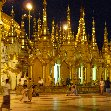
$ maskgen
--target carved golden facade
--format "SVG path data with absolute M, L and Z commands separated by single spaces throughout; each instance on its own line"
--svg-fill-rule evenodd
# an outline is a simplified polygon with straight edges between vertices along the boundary
M 11 88 L 14 89 L 17 84 L 18 78 L 20 78 L 20 71 L 16 66 L 19 64 L 18 57 L 21 51 L 21 45 L 19 41 L 20 32 L 21 32 L 19 24 L 16 21 L 15 23 L 14 16 L 14 11 L 12 6 L 11 16 L 9 16 L 6 14 L 2 12 L 1 11 L 3 4 L 5 1 L 0 2 L 0 51 L 1 49 L 0 56 L 0 80 L 1 78 L 0 82 L 0 86 L 4 84 L 4 80 L 7 78 L 10 78 L 11 82 Z
M 43 17 L 41 21 L 40 17 L 37 21 L 35 17 L 34 19 L 33 26 L 33 33 L 31 41 L 27 39 L 27 35 L 25 31 L 24 24 L 23 16 L 22 15 L 21 28 L 21 34 L 19 31 L 19 26 L 17 26 L 16 31 L 18 30 L 19 35 L 18 37 L 20 41 L 21 45 L 22 52 L 19 59 L 20 60 L 24 63 L 25 61 L 25 66 L 28 67 L 28 74 L 27 76 L 32 78 L 35 83 L 37 83 L 40 76 L 42 79 L 43 77 L 44 83 L 47 87 L 53 81 L 55 85 L 60 85 L 65 84 L 66 79 L 69 78 L 73 80 L 71 81 L 81 84 L 87 83 L 91 83 L 94 81 L 99 81 L 102 76 L 105 80 L 109 76 L 111 80 L 111 68 L 110 64 L 111 60 L 111 45 L 108 44 L 107 33 L 107 29 L 105 25 L 104 34 L 104 44 L 101 52 L 98 48 L 96 40 L 95 27 L 95 22 L 93 17 L 92 26 L 92 40 L 88 42 L 88 36 L 86 33 L 85 18 L 84 20 L 85 15 L 84 10 L 82 7 L 80 13 L 80 18 L 79 22 L 78 31 L 76 35 L 72 32 L 71 28 L 70 15 L 70 8 L 68 5 L 67 14 L 67 29 L 65 30 L 62 25 L 56 24 L 55 23 L 53 19 L 52 24 L 52 30 L 50 34 L 47 24 L 47 14 L 46 12 L 47 8 L 47 4 L 46 0 L 44 0 L 43 3 Z M 25 76 L 27 72 L 27 68 L 25 71 Z M 5 27 L 5 28 L 8 27 L 7 23 Z M 6 17 L 6 20 L 8 20 L 8 17 Z
M 67 14 L 67 30 L 64 29 L 62 25 L 58 26 L 60 25 L 54 23 L 54 19 L 52 22 L 52 29 L 51 33 L 49 33 L 47 25 L 47 18 L 46 7 L 47 5 L 46 0 L 43 3 L 43 20 L 41 23 L 40 17 L 36 23 L 36 19 L 34 19 L 34 29 L 32 43 L 32 50 L 31 55 L 29 58 L 30 67 L 29 70 L 29 76 L 33 78 L 34 82 L 38 83 L 37 82 L 39 77 L 43 78 L 45 83 L 45 85 L 50 85 L 50 79 L 54 81 L 56 85 L 57 84 L 61 85 L 64 81 L 64 85 L 67 78 L 71 78 L 73 82 L 77 82 L 81 84 L 88 83 L 90 83 L 94 81 L 99 81 L 102 76 L 105 80 L 108 76 L 111 78 L 111 70 L 110 61 L 111 63 L 110 52 L 111 47 L 108 43 L 107 34 L 107 30 L 105 26 L 104 37 L 104 44 L 101 52 L 100 49 L 99 51 L 96 40 L 95 27 L 95 23 L 93 18 L 92 25 L 92 39 L 89 43 L 88 38 L 88 36 L 85 29 L 86 28 L 85 23 L 84 17 L 85 15 L 84 10 L 82 7 L 80 13 L 80 17 L 78 29 L 78 32 L 75 37 L 74 34 L 71 29 L 70 16 L 70 9 L 68 5 Z

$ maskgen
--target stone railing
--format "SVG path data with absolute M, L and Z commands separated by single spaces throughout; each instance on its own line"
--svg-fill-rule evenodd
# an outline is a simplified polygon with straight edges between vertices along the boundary
M 66 93 L 69 89 L 69 87 L 65 86 L 43 86 L 39 87 L 36 87 L 36 91 L 42 93 Z M 98 93 L 99 91 L 99 86 L 77 86 L 78 93 Z
M 66 92 L 70 89 L 69 88 L 68 86 L 39 86 L 41 87 L 35 86 L 34 91 L 38 93 L 68 93 Z M 84 93 L 82 94 L 87 93 L 98 93 L 99 91 L 99 86 L 77 86 L 77 90 L 79 94 Z M 23 86 L 19 87 L 16 89 L 16 93 L 19 94 L 21 93 L 23 88 L 21 87 Z
M 77 86 L 78 93 L 99 93 L 100 89 L 99 90 L 99 86 Z

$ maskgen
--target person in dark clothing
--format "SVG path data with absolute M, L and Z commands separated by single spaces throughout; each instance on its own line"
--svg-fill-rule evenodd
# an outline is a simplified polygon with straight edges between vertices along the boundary
M 66 81 L 66 86 L 67 86 L 71 85 L 70 80 L 70 78 L 67 78 Z
M 110 93 L 110 87 L 111 81 L 110 83 L 109 76 L 105 82 L 106 92 L 109 93 Z

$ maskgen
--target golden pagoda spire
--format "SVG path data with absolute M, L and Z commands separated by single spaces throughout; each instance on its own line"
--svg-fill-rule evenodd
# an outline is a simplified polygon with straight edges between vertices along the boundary
M 104 43 L 108 45 L 108 40 L 107 36 L 108 36 L 106 24 L 106 23 L 105 21 L 105 25 L 104 34 Z
M 71 23 L 70 16 L 70 9 L 68 4 L 67 17 L 67 38 L 68 42 L 70 42 L 72 35 L 71 26 L 70 21 Z
M 14 43 L 16 38 L 17 34 L 15 30 L 14 21 L 14 12 L 13 7 L 12 5 L 11 17 L 12 15 L 10 30 L 9 28 L 8 37 L 8 41 L 10 44 Z
M 82 34 L 83 38 L 82 36 L 83 41 L 87 41 L 86 34 L 85 26 L 85 22 L 84 15 L 85 17 L 84 8 L 81 13 L 82 13 L 81 24 L 82 22 L 82 28 L 83 32 L 82 30 L 83 36 Z
M 82 7 L 80 10 L 80 18 L 79 23 L 78 30 L 75 41 L 75 42 L 77 46 L 78 42 L 80 42 L 82 38 L 81 38 L 80 34 L 81 36 L 81 31 L 82 25 L 81 20 L 82 22 L 81 18 L 82 20 Z
M 62 26 L 60 22 L 60 28 L 59 32 L 60 40 L 60 44 L 62 44 L 63 40 L 63 35 Z
M 37 26 L 38 30 L 37 35 L 38 39 L 40 39 L 41 33 L 41 19 L 39 18 L 37 22 L 38 24 L 38 28 Z
M 43 21 L 42 30 L 42 34 L 43 36 L 48 34 L 47 19 L 47 15 L 46 10 L 47 4 L 46 0 L 44 0 L 43 3 Z M 46 37 L 43 38 L 46 39 Z
M 21 27 L 21 30 L 25 32 L 24 21 L 24 16 L 26 15 L 22 15 Z
M 77 36 L 76 41 L 78 41 L 81 42 L 79 41 L 83 42 L 87 42 L 86 32 L 85 27 L 85 21 L 84 17 L 85 15 L 84 10 L 83 6 L 80 10 L 80 18 L 79 23 L 78 32 L 76 38 Z
M 26 16 L 22 15 L 21 28 L 20 40 L 21 44 L 21 48 L 25 48 L 27 41 L 26 43 L 27 39 L 26 41 L 27 38 L 25 38 L 26 36 L 25 28 L 24 23 L 24 17 Z
M 51 39 L 52 43 L 54 43 L 55 33 L 55 25 L 54 20 L 53 18 L 52 24 L 52 28 Z
M 67 23 L 70 28 L 70 9 L 68 4 L 67 15 Z
M 107 31 L 106 22 L 105 23 L 104 36 L 104 37 L 103 50 L 104 53 L 108 53 L 108 35 Z
M 96 39 L 95 30 L 95 22 L 93 17 L 92 28 L 92 49 L 98 48 L 97 47 Z
M 33 40 L 34 42 L 37 41 L 37 25 L 36 18 L 34 18 L 33 21 Z
M 58 33 L 59 28 L 57 23 L 56 28 L 56 41 L 58 41 L 59 37 L 59 31 Z
M 37 31 L 36 25 L 37 26 L 36 18 L 34 18 L 33 21 L 33 33 Z

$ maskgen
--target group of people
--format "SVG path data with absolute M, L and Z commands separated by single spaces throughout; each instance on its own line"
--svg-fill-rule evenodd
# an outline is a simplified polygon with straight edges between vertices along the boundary
M 109 79 L 109 78 L 108 76 L 106 81 L 102 80 L 104 79 L 102 77 L 99 84 L 100 86 L 100 94 L 103 95 L 104 91 L 108 94 L 110 94 L 111 92 L 110 87 L 111 83 Z
M 10 111 L 10 90 L 11 88 L 9 79 L 6 79 L 6 83 L 3 87 L 3 101 L 1 106 L 0 111 L 2 111 L 3 108 L 8 109 L 6 110 Z M 24 82 L 22 93 L 22 97 L 21 97 L 20 101 L 27 102 L 31 102 L 32 98 L 32 93 L 33 91 L 31 78 L 28 79 L 28 80 Z
M 21 96 L 20 101 L 27 102 L 31 102 L 32 98 L 33 90 L 33 84 L 31 78 L 28 78 L 28 80 L 24 81 L 24 83 L 22 91 L 22 98 Z M 3 101 L 1 107 L 1 111 L 2 111 L 3 108 L 9 109 L 7 110 L 10 111 L 10 92 L 11 86 L 10 88 L 10 83 L 9 79 L 6 79 L 6 83 L 3 87 Z M 99 83 L 100 87 L 100 93 L 102 96 L 105 90 L 107 94 L 111 93 L 110 87 L 111 83 L 109 79 L 109 76 L 105 82 L 102 77 Z M 71 84 L 69 83 L 71 82 L 67 82 L 68 89 L 67 94 L 68 95 L 72 93 L 73 94 L 78 95 L 76 83 L 75 85 Z M 42 79 L 40 77 L 38 83 L 40 86 L 43 86 L 43 82 L 44 83 Z
M 72 80 L 69 78 L 67 78 L 66 81 L 66 86 L 68 87 L 67 92 L 67 96 L 71 94 L 73 94 L 77 96 L 78 95 L 77 86 L 76 84 L 73 84 Z

